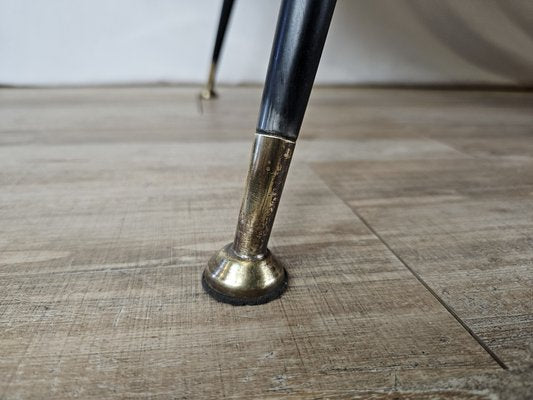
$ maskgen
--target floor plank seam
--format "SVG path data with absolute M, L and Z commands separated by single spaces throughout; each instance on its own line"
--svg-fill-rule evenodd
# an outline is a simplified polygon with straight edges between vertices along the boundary
M 337 196 L 361 221 L 383 244 L 402 264 L 425 288 L 454 318 L 469 334 L 493 359 L 502 369 L 506 370 L 510 369 L 495 352 L 462 320 L 452 307 L 447 304 L 422 278 L 419 274 L 406 263 L 403 259 L 366 220 L 363 216 L 347 203 L 339 196 Z M 317 173 L 314 174 L 334 193 L 335 192 L 321 176 Z

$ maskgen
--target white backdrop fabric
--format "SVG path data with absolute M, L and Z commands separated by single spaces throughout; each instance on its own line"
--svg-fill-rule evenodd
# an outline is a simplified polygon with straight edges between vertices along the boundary
M 45 0 L 0 0 L 0 84 L 14 85 L 104 84 L 175 82 L 180 83 L 200 83 L 206 75 L 222 0 Z M 316 82 L 330 84 L 376 83 L 412 83 L 493 84 L 531 85 L 533 81 L 533 0 L 339 0 Z M 263 82 L 271 46 L 280 0 L 237 0 L 223 52 L 219 80 L 224 83 L 238 83 Z

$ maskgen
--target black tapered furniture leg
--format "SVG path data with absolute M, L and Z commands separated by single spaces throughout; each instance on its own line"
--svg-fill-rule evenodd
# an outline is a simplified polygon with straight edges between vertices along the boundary
M 208 78 L 205 88 L 200 92 L 200 97 L 207 100 L 217 97 L 215 90 L 214 91 L 217 67 L 222 47 L 227 27 L 234 3 L 234 0 L 224 0 L 222 6 L 218 28 L 214 47 L 212 57 Z
M 265 303 L 279 296 L 287 286 L 287 272 L 268 249 L 267 245 L 294 149 L 303 119 L 334 9 L 336 0 L 283 0 L 281 7 L 266 79 L 248 174 L 234 241 L 223 248 L 210 259 L 202 277 L 202 283 L 205 290 L 217 300 L 235 305 L 251 305 Z

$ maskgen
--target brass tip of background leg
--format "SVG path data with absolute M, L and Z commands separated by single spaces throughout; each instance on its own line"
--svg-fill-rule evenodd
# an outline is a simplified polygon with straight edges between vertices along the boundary
M 210 67 L 209 76 L 205 87 L 200 93 L 200 98 L 204 100 L 208 100 L 217 98 L 217 94 L 214 89 L 215 84 L 216 64 L 217 63 L 213 62 Z
M 218 301 L 235 305 L 256 305 L 266 303 L 279 297 L 286 290 L 288 281 L 287 274 L 284 268 L 268 250 L 263 256 L 244 257 L 236 253 L 233 248 L 231 243 L 224 247 L 210 259 L 202 277 L 202 284 L 207 293 Z
M 209 100 L 217 98 L 218 96 L 217 94 L 213 89 L 205 88 L 200 93 L 199 97 L 204 100 Z

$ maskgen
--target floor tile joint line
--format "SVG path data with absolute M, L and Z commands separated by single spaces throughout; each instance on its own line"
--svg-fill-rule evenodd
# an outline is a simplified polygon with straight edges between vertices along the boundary
M 452 308 L 423 280 L 421 276 L 408 265 L 399 254 L 397 254 L 385 240 L 381 236 L 360 214 L 335 192 L 319 174 L 315 172 L 315 175 L 344 203 L 383 244 L 402 264 L 431 294 L 454 318 L 470 335 L 493 359 L 502 369 L 506 370 L 510 369 L 497 354 L 464 322 Z

